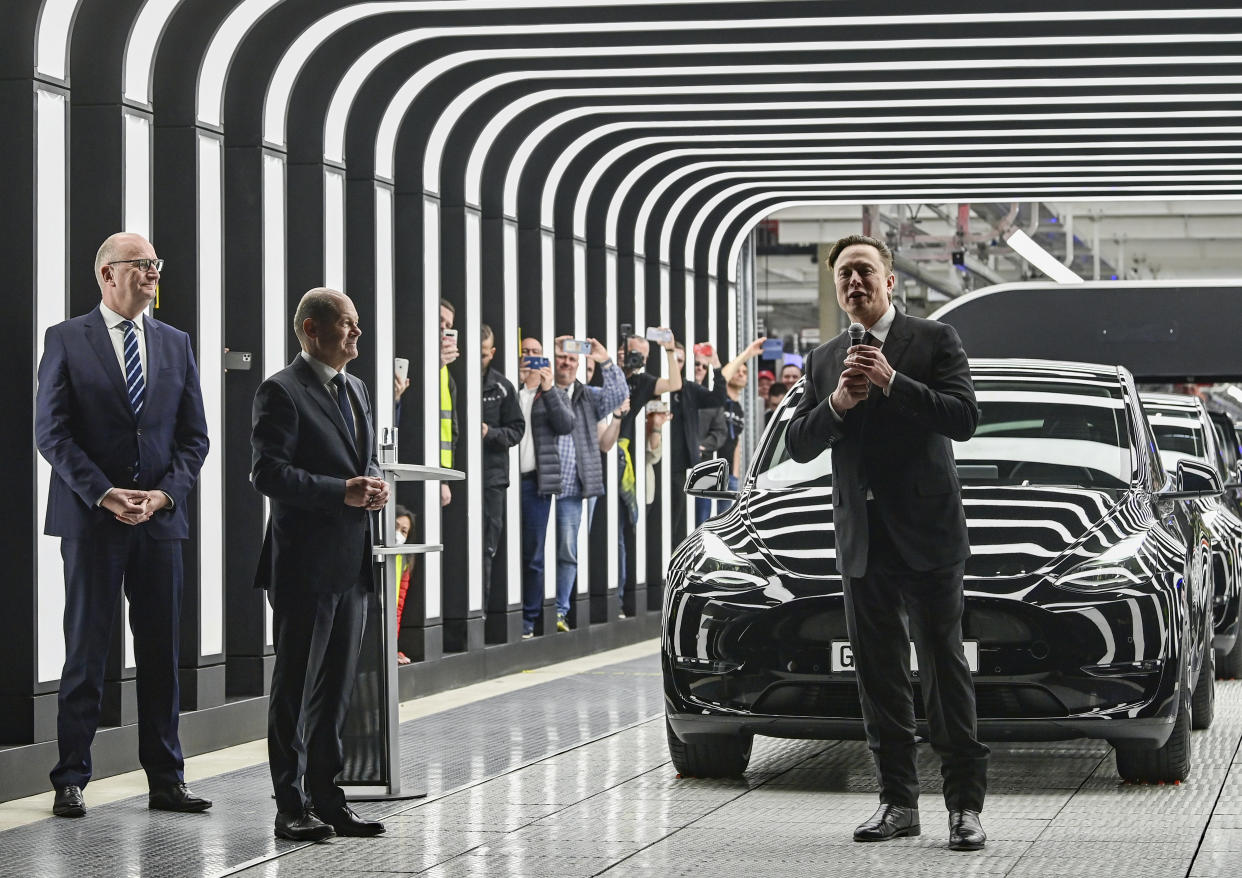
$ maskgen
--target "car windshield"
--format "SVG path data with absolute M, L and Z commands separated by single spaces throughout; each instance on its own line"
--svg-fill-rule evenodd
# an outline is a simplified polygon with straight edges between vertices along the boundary
M 1134 479 L 1129 426 L 1121 387 L 1118 382 L 996 376 L 974 380 L 981 419 L 972 440 L 953 443 L 960 479 L 967 484 L 1004 485 L 1061 485 L 1126 489 Z M 786 431 L 803 388 L 797 385 L 775 417 L 755 469 L 756 487 L 763 489 L 831 487 L 831 452 L 827 450 L 808 463 L 793 462 L 786 445 Z
M 1145 406 L 1161 457 L 1162 464 L 1168 472 L 1175 472 L 1179 460 L 1186 459 L 1211 465 L 1216 465 L 1209 457 L 1202 421 L 1194 411 L 1181 410 L 1177 411 Z

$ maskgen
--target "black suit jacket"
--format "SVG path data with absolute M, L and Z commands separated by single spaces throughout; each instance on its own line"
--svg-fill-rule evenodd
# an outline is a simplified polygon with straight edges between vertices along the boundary
M 791 456 L 802 463 L 813 459 L 827 447 L 832 447 L 833 513 L 838 567 L 843 576 L 860 578 L 866 571 L 869 540 L 865 493 L 870 491 L 904 561 L 915 570 L 930 570 L 963 561 L 970 553 L 958 478 L 950 440 L 965 441 L 972 436 L 979 418 L 967 358 L 955 329 L 949 325 L 897 314 L 881 349 L 896 373 L 887 398 L 879 387 L 873 388 L 870 397 L 838 421 L 830 410 L 829 397 L 837 386 L 850 340 L 844 332 L 813 351 L 806 361 L 806 389 L 789 424 L 787 443 Z
M 371 404 L 364 382 L 346 373 L 347 386 L 361 408 L 360 429 L 362 441 L 357 452 L 349 439 L 339 409 L 313 368 L 298 354 L 292 364 L 261 383 L 253 403 L 251 480 L 257 490 L 271 499 L 271 511 L 255 581 L 255 587 L 338 593 L 351 589 L 361 578 L 368 587 L 373 587 L 371 517 L 366 510 L 344 504 L 346 480 L 361 475 L 379 476 Z

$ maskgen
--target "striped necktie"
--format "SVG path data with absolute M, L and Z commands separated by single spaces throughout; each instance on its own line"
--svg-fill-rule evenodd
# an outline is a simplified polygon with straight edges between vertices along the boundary
M 123 330 L 123 354 L 125 365 L 125 375 L 128 398 L 136 418 L 140 415 L 145 399 L 145 385 L 136 332 L 132 321 L 126 320 L 121 323 Z M 137 483 L 140 473 L 140 459 L 136 459 L 132 468 L 132 480 Z

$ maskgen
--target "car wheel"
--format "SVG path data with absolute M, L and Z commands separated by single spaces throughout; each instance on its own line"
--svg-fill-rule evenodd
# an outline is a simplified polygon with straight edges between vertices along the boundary
M 1216 674 L 1218 679 L 1242 679 L 1242 636 L 1240 636 L 1229 653 L 1216 653 Z
M 752 748 L 753 735 L 747 734 L 738 735 L 728 734 L 695 737 L 690 743 L 679 739 L 666 718 L 666 732 L 670 755 L 675 768 L 680 775 L 704 778 L 741 776 L 747 768 Z
M 1201 730 L 1210 728 L 1214 717 L 1215 695 L 1214 685 L 1215 679 L 1215 652 L 1209 640 L 1205 647 L 1204 660 L 1192 698 L 1191 721 L 1192 729 Z
M 1164 746 L 1154 749 L 1145 749 L 1125 744 L 1117 744 L 1115 754 L 1118 774 L 1126 781 L 1145 783 L 1172 782 L 1183 781 L 1189 776 L 1192 762 L 1192 748 L 1190 734 L 1190 711 L 1186 705 L 1182 705 L 1177 714 L 1172 732 Z

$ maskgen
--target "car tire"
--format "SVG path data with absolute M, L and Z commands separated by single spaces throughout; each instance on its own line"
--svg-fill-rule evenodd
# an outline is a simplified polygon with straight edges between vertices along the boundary
M 1191 716 L 1191 727 L 1195 730 L 1202 730 L 1210 728 L 1214 717 L 1215 699 L 1215 652 L 1209 639 L 1205 647 L 1205 653 L 1197 684 L 1192 695 Z
M 1218 679 L 1242 679 L 1242 636 L 1240 636 L 1229 653 L 1216 653 L 1216 675 Z
M 1137 783 L 1179 782 L 1185 780 L 1190 774 L 1192 762 L 1191 725 L 1190 711 L 1187 705 L 1182 705 L 1177 714 L 1172 732 L 1168 740 L 1162 747 L 1153 749 L 1118 743 L 1115 747 L 1116 764 L 1118 773 L 1124 780 Z
M 666 718 L 666 731 L 669 751 L 673 763 L 678 773 L 684 776 L 706 778 L 742 776 L 748 765 L 753 743 L 753 734 L 726 734 L 706 736 L 696 736 L 692 742 L 681 741 Z

